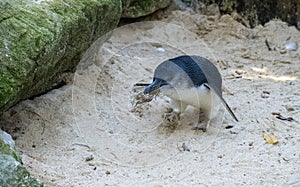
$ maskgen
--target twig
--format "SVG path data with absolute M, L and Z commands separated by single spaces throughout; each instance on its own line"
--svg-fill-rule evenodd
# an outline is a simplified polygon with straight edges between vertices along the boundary
M 269 51 L 271 51 L 272 50 L 267 39 L 265 39 L 265 43 Z
M 134 86 L 149 86 L 151 84 L 149 83 L 138 83 L 134 84 Z

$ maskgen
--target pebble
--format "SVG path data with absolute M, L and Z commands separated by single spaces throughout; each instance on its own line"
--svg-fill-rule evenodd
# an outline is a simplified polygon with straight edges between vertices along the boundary
M 281 50 L 280 49 L 280 54 L 284 54 L 288 51 L 285 49 Z
M 93 160 L 94 158 L 94 156 L 93 155 L 89 155 L 90 156 L 86 157 L 85 161 L 86 159 L 87 162 Z
M 294 41 L 287 41 L 285 45 L 285 49 L 289 51 L 296 51 L 298 48 L 298 43 Z
M 156 48 L 156 52 L 157 51 L 162 53 L 166 51 L 164 48 L 160 47 Z

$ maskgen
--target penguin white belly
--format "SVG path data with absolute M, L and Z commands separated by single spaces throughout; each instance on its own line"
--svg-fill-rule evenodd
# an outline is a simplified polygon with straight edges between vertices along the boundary
M 194 107 L 199 109 L 204 112 L 205 116 L 209 119 L 213 118 L 212 117 L 211 115 L 214 107 L 215 98 L 213 93 L 206 86 L 202 85 L 200 87 L 196 88 L 197 87 L 186 89 L 175 89 L 176 91 L 173 90 L 170 94 L 170 92 L 167 92 L 163 93 L 172 99 L 178 102 L 179 101 L 183 103 L 184 104 L 194 106 Z

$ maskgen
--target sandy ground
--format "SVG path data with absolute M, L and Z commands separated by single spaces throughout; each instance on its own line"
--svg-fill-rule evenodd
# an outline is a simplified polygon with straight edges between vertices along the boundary
M 260 26 L 250 29 L 235 21 L 229 16 L 206 16 L 184 12 L 174 12 L 162 22 L 141 22 L 121 27 L 114 31 L 111 38 L 99 49 L 101 40 L 93 46 L 84 59 L 68 85 L 31 100 L 27 100 L 10 109 L 1 118 L 1 128 L 9 132 L 15 138 L 17 146 L 22 153 L 24 163 L 29 170 L 47 186 L 235 186 L 300 186 L 300 79 L 300 58 L 299 51 L 283 51 L 287 40 L 300 42 L 300 32 L 280 21 L 272 21 L 264 27 Z M 154 69 L 161 61 L 183 54 L 196 54 L 207 58 L 217 65 L 221 72 L 224 82 L 224 97 L 235 112 L 241 122 L 235 123 L 228 113 L 220 109 L 213 123 L 205 133 L 192 130 L 192 125 L 197 117 L 197 110 L 190 106 L 182 116 L 180 122 L 166 117 L 166 111 L 171 105 L 168 99 L 160 94 L 150 102 L 135 105 L 141 99 L 143 87 L 133 86 L 138 82 L 151 82 Z M 267 144 L 263 137 L 263 132 L 275 135 L 279 142 L 275 144 Z M 279 113 L 284 117 L 293 117 L 293 121 L 277 119 L 273 112 Z M 266 38 L 271 49 L 270 51 L 265 42 Z

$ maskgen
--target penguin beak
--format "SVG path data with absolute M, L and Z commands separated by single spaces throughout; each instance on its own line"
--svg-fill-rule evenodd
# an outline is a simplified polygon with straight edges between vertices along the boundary
M 146 94 L 148 94 L 156 90 L 165 85 L 169 85 L 168 84 L 165 80 L 157 78 L 154 78 L 153 82 L 148 86 L 146 87 L 143 93 Z

